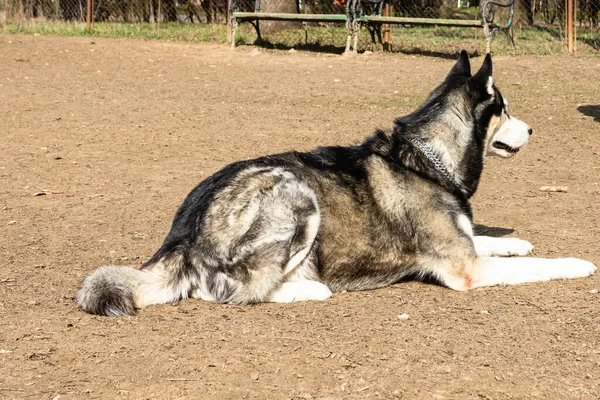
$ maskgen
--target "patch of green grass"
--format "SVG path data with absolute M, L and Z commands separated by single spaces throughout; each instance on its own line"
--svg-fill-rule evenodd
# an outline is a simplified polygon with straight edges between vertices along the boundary
M 62 36 L 89 36 L 94 37 L 117 38 L 160 39 L 166 40 L 183 41 L 218 42 L 226 43 L 226 35 L 227 29 L 225 25 L 207 24 L 161 23 L 162 24 L 142 23 L 94 23 L 90 32 L 85 23 L 73 22 L 43 21 L 29 21 L 21 23 L 10 23 L 0 26 L 0 33 L 49 35 Z
M 392 51 L 413 54 L 454 56 L 464 49 L 473 55 L 485 54 L 486 40 L 482 29 L 478 28 L 395 26 L 392 30 Z M 516 49 L 513 49 L 508 36 L 499 32 L 492 42 L 492 49 L 495 55 L 514 54 L 512 55 L 529 54 L 543 55 L 552 54 L 563 54 L 565 50 L 564 33 L 558 28 L 546 28 L 518 26 L 514 27 Z M 312 49 L 316 47 L 330 49 L 335 52 L 343 52 L 346 42 L 346 31 L 343 26 L 336 25 L 327 27 L 313 26 L 306 26 L 302 29 L 283 30 L 262 35 L 265 46 L 276 48 Z M 587 32 L 586 36 L 579 34 L 578 53 L 597 54 L 600 37 L 596 38 Z M 252 27 L 248 24 L 243 24 L 238 32 L 244 32 L 243 37 L 238 36 L 237 42 L 241 44 L 254 44 L 257 38 Z M 372 45 L 368 29 L 362 28 L 359 37 L 359 50 L 371 50 L 378 47 Z
M 394 30 L 394 46 L 398 46 L 401 51 L 413 52 L 418 49 L 422 52 L 429 52 L 433 53 L 440 52 L 458 53 L 462 48 L 474 53 L 485 53 L 486 39 L 482 29 L 475 28 L 436 27 L 432 28 L 412 27 L 409 28 L 402 28 Z M 551 54 L 562 53 L 564 48 L 564 42 L 561 35 L 548 31 L 529 28 L 515 28 L 515 39 L 516 49 L 513 49 L 508 36 L 502 33 L 497 34 L 492 43 L 493 54 Z

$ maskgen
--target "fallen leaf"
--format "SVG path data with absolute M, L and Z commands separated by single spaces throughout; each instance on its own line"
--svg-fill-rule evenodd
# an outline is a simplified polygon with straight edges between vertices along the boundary
M 546 192 L 567 192 L 568 188 L 569 187 L 563 186 L 543 186 L 538 190 Z

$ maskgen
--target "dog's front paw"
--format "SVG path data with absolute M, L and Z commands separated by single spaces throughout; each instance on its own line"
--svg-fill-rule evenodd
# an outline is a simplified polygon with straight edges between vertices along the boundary
M 529 254 L 533 251 L 534 247 L 530 242 L 515 238 L 498 238 L 482 236 L 475 236 L 473 240 L 476 252 L 478 256 L 524 256 Z
M 564 258 L 565 263 L 568 267 L 567 273 L 569 278 L 573 278 L 586 277 L 592 275 L 596 271 L 597 267 L 592 263 L 588 261 L 582 259 L 574 258 Z
M 507 244 L 505 249 L 505 254 L 498 254 L 505 256 L 524 256 L 530 254 L 534 250 L 534 246 L 528 241 L 516 238 L 506 238 Z
M 530 259 L 534 260 L 550 261 L 550 263 L 537 272 L 543 277 L 543 280 L 558 279 L 568 279 L 588 277 L 596 271 L 596 267 L 593 263 L 577 258 L 562 258 L 558 259 L 545 260 L 541 259 Z

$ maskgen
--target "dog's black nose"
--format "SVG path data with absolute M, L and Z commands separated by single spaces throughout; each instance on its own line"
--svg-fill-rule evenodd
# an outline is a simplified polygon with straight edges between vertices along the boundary
M 533 131 L 532 128 L 529 128 L 528 130 L 528 134 L 531 135 L 532 135 Z

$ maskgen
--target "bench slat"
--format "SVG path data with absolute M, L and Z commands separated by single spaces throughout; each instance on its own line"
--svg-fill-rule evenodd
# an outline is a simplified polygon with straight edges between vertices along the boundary
M 470 20 L 448 19 L 436 19 L 420 18 L 398 17 L 370 16 L 364 16 L 360 19 L 365 22 L 369 22 L 389 24 L 423 25 L 437 25 L 463 27 L 474 27 L 479 28 L 483 26 L 482 20 Z
M 340 14 L 306 14 L 284 13 L 274 13 L 252 12 L 233 12 L 232 17 L 242 20 L 268 20 L 291 21 L 337 22 L 346 22 L 346 15 Z
M 270 20 L 291 21 L 324 22 L 346 22 L 346 15 L 340 14 L 308 14 L 286 13 L 245 12 L 235 12 L 231 15 L 239 20 Z M 477 28 L 483 25 L 481 20 L 438 19 L 399 17 L 369 16 L 364 16 L 359 19 L 364 22 L 388 24 L 423 25 L 436 25 L 462 27 L 472 27 Z

